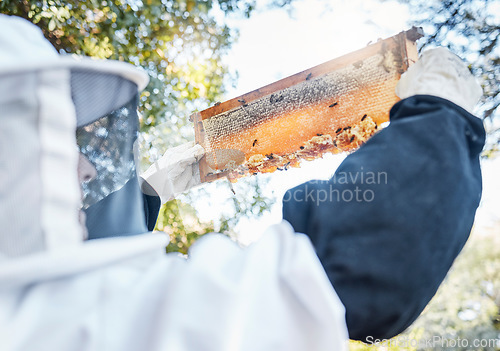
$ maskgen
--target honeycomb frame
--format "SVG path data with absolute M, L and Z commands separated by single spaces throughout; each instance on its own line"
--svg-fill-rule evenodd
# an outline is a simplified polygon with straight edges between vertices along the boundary
M 324 63 L 209 108 L 193 114 L 191 118 L 194 124 L 196 142 L 204 147 L 207 153 L 200 163 L 200 177 L 202 182 L 212 181 L 224 177 L 234 180 L 252 174 L 270 172 L 299 166 L 301 160 L 310 160 L 320 157 L 325 153 L 351 152 L 356 149 L 376 132 L 381 123 L 388 121 L 390 108 L 399 100 L 394 91 L 401 74 L 418 59 L 416 40 L 423 36 L 421 28 L 413 28 L 364 48 Z

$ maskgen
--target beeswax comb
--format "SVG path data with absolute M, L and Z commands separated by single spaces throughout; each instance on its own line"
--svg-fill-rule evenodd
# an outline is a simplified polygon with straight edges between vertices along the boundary
M 301 160 L 312 160 L 328 152 L 336 153 L 353 151 L 374 134 L 382 123 L 388 121 L 390 108 L 399 100 L 395 93 L 395 87 L 402 73 L 419 58 L 415 41 L 423 36 L 421 28 L 414 28 L 377 42 L 364 48 L 316 66 L 230 100 L 215 105 L 191 116 L 194 125 L 196 142 L 202 145 L 207 153 L 200 163 L 200 174 L 202 182 L 211 181 L 226 176 L 233 180 L 251 174 L 277 171 L 298 166 Z

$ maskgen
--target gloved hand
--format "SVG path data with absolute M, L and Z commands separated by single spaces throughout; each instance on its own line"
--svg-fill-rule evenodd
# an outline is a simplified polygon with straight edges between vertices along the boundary
M 193 142 L 189 142 L 167 150 L 161 158 L 149 167 L 147 171 L 141 176 L 156 192 L 160 197 L 162 204 L 172 199 L 177 195 L 201 183 L 198 163 L 205 153 L 204 148 L 200 145 Z
M 448 100 L 456 104 L 471 113 L 474 107 L 482 95 L 482 89 L 463 61 L 457 56 L 445 48 L 442 47 L 425 51 L 417 62 L 408 69 L 402 76 L 396 88 L 396 95 L 402 99 L 415 95 L 430 95 L 440 97 Z

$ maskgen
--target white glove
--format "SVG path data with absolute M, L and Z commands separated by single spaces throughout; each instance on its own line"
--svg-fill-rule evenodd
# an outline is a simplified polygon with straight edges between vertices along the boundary
M 193 142 L 189 142 L 167 150 L 161 158 L 149 167 L 147 171 L 141 176 L 156 192 L 160 196 L 162 204 L 172 199 L 177 195 L 201 183 L 199 171 L 199 161 L 205 153 L 204 148 L 200 145 Z
M 452 53 L 447 49 L 442 47 L 425 51 L 414 65 L 410 66 L 406 73 L 403 74 L 396 88 L 396 95 L 402 99 L 415 95 L 430 95 L 440 97 L 448 100 L 456 104 L 471 113 L 474 107 L 482 95 L 482 89 L 463 61 L 459 57 Z

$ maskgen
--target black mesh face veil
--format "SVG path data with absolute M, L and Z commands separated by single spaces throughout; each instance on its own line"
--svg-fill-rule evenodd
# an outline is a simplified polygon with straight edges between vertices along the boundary
M 71 90 L 77 118 L 77 143 L 80 151 L 96 169 L 96 177 L 87 183 L 82 184 L 83 199 L 82 206 L 86 215 L 86 225 L 89 239 L 140 234 L 147 232 L 144 208 L 144 199 L 140 189 L 135 165 L 133 148 L 138 132 L 137 104 L 138 100 L 138 85 L 124 76 L 97 71 L 81 70 L 71 70 Z
M 83 196 L 83 208 L 85 209 L 122 187 L 130 179 L 135 175 L 135 167 L 133 153 L 133 144 L 136 139 L 138 130 L 137 107 L 138 95 L 137 84 L 117 74 L 77 69 L 71 69 L 71 90 L 77 118 L 77 142 L 80 152 L 95 166 L 97 173 L 96 178 L 87 183 L 82 184 Z
M 105 116 L 89 124 L 78 128 L 76 133 L 79 150 L 96 168 L 97 176 L 89 182 L 82 184 L 83 196 L 83 208 L 85 209 L 101 200 L 122 187 L 136 175 L 136 171 L 133 150 L 133 144 L 137 138 L 138 130 L 137 105 L 137 94 L 128 103 Z

